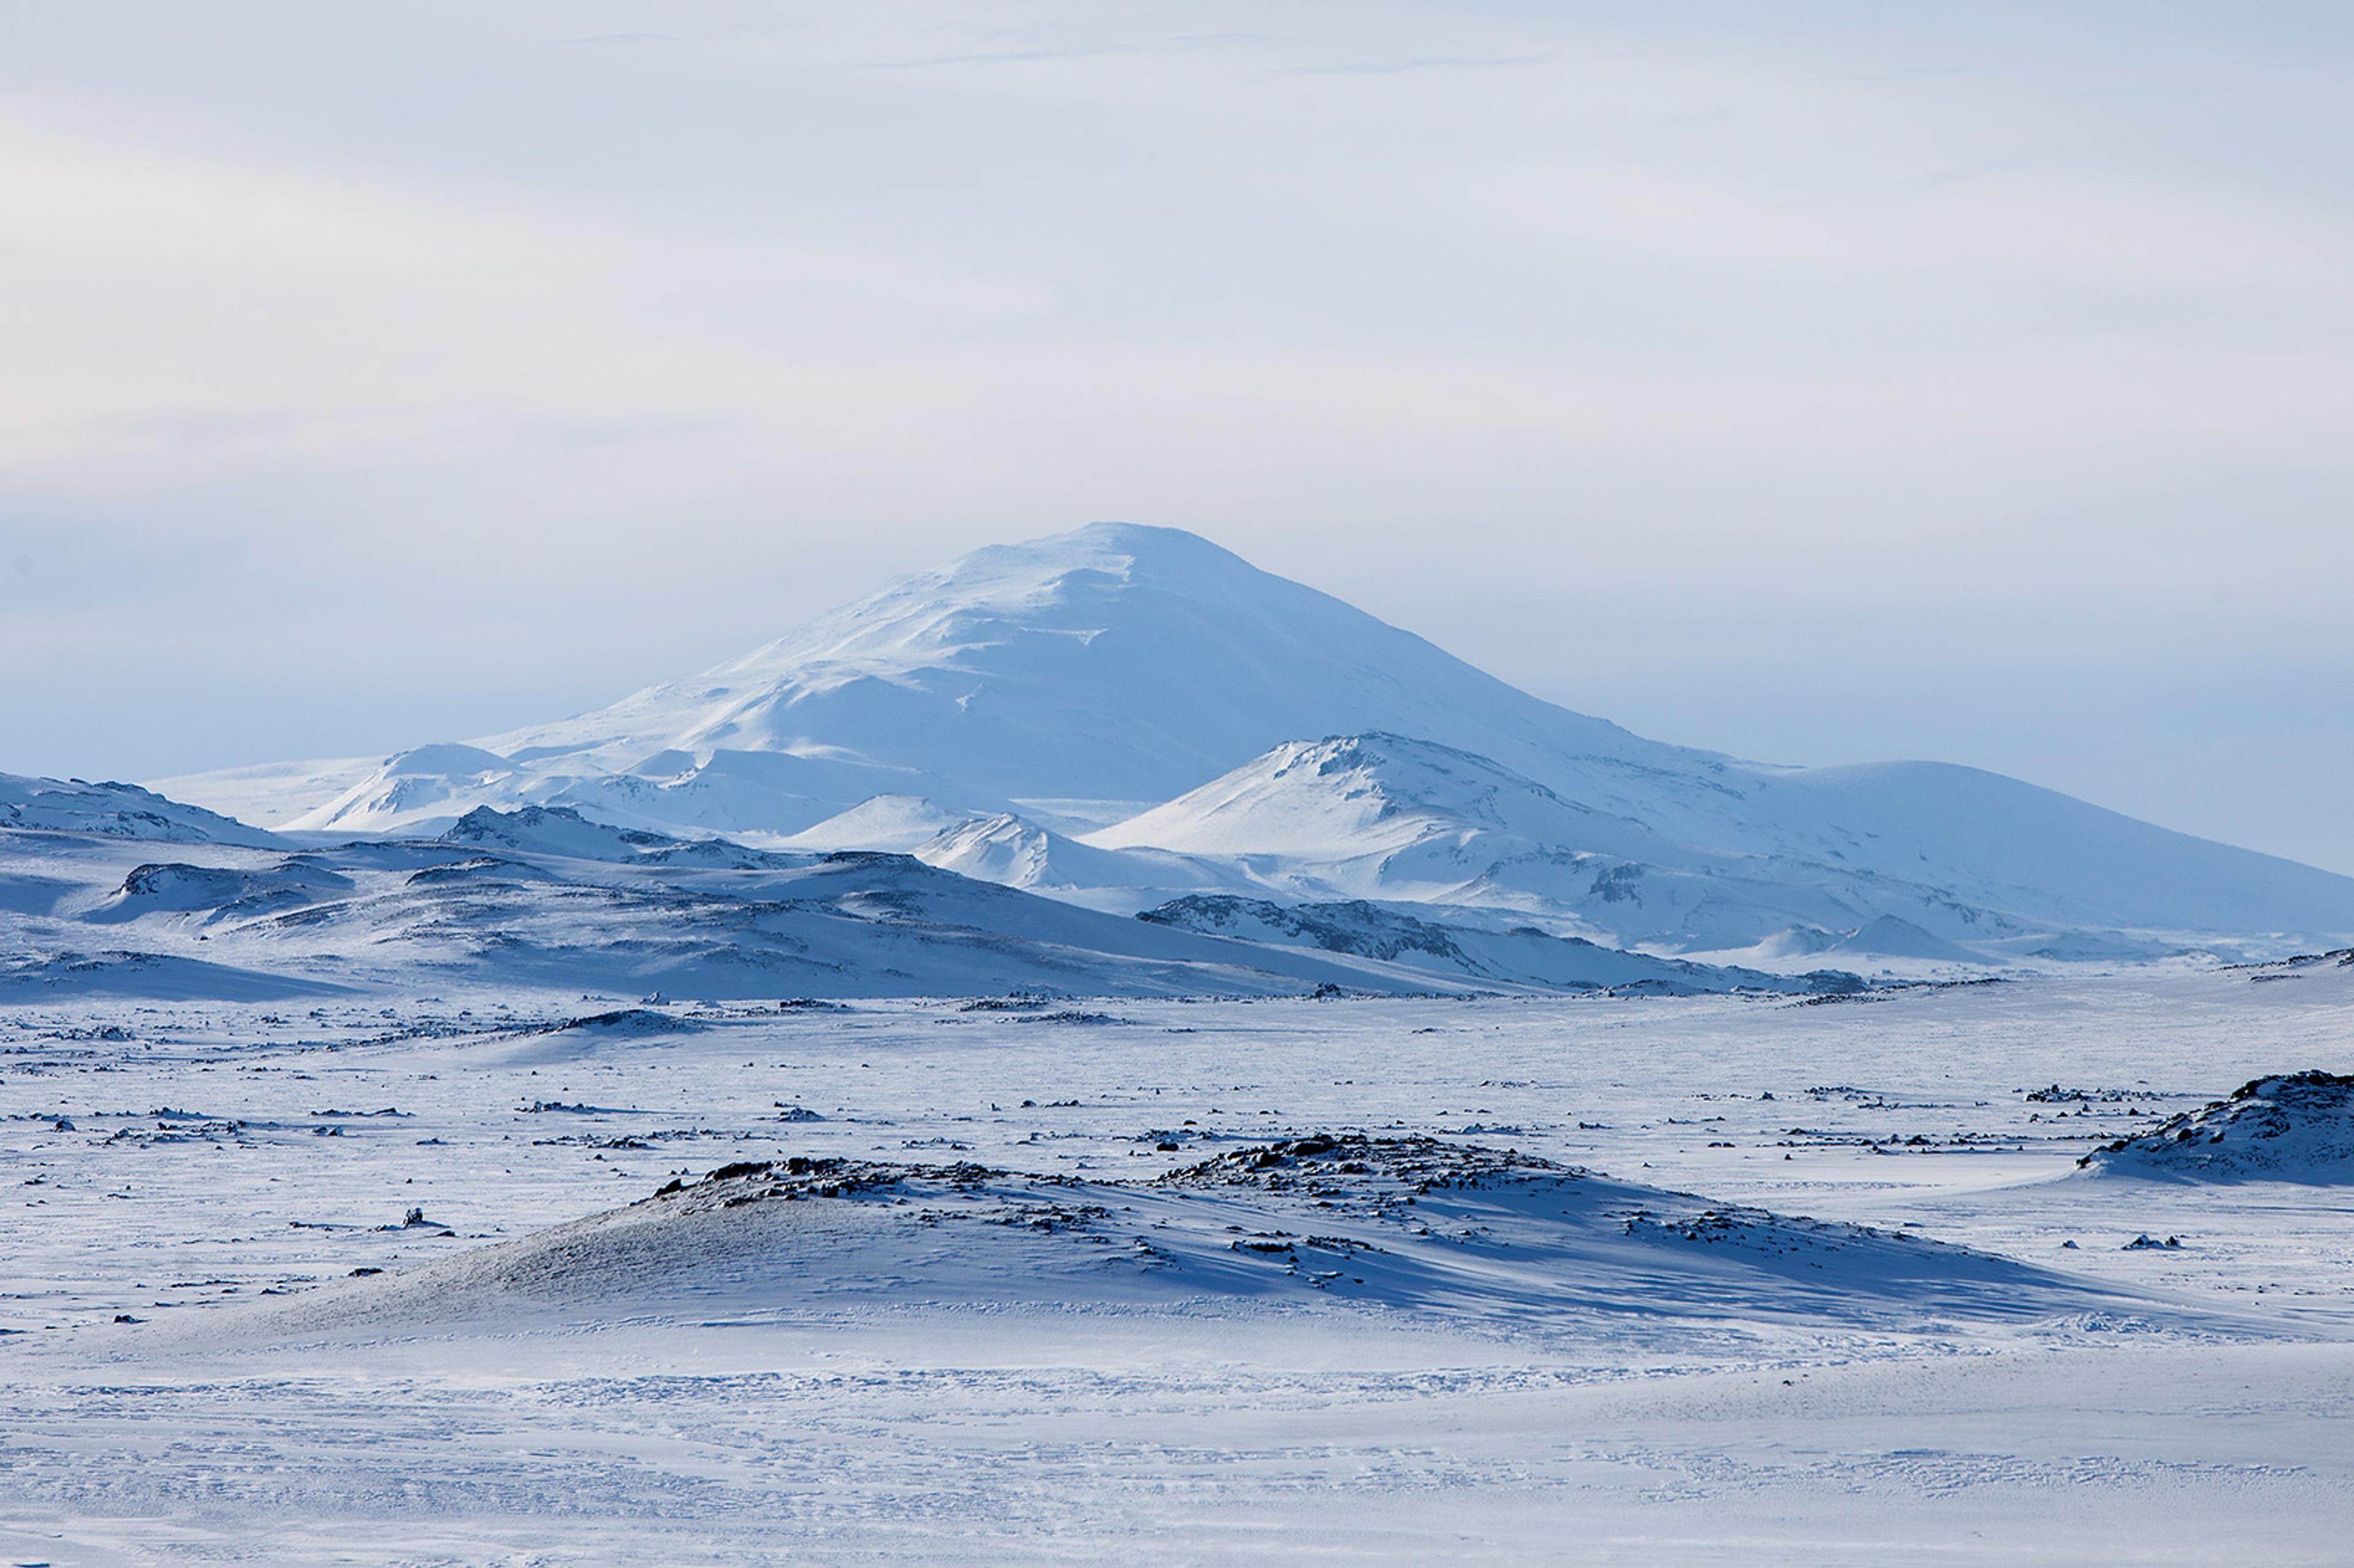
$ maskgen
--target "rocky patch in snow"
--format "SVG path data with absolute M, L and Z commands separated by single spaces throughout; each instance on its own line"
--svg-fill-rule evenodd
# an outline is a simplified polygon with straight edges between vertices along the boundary
M 2241 1086 L 2226 1099 L 2173 1118 L 2147 1134 L 2110 1143 L 2084 1157 L 2079 1164 L 2094 1173 L 2185 1181 L 2271 1180 L 2312 1184 L 2354 1183 L 2354 1077 L 2316 1070 L 2254 1080 Z

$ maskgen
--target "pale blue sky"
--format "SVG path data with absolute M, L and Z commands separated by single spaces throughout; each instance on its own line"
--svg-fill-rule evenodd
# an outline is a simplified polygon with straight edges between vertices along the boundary
M 2325 5 L 0 5 L 0 769 L 144 778 L 277 757 L 355 754 L 513 727 L 733 656 L 812 612 L 972 546 L 1111 517 L 1189 527 L 1409 627 L 1543 694 L 1661 737 L 1789 762 L 1932 756 L 1999 768 L 2175 826 L 2354 872 L 2354 19 Z

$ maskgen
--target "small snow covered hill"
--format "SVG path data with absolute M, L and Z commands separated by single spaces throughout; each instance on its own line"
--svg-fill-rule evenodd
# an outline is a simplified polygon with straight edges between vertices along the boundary
M 1179 530 L 1099 524 L 1065 535 L 987 549 L 888 588 L 734 662 L 564 721 L 356 762 L 290 764 L 165 781 L 167 792 L 292 832 L 435 834 L 477 806 L 564 806 L 600 821 L 673 835 L 722 834 L 765 847 L 887 848 L 1075 902 L 1129 911 L 1210 892 L 1296 902 L 1365 898 L 1515 912 L 1565 935 L 1766 964 L 1822 952 L 1939 965 L 2149 958 L 2192 948 L 2264 958 L 2354 938 L 2354 879 L 2159 829 L 2013 779 L 1937 762 L 1794 770 L 1659 743 L 1521 692 L 1400 630 Z
M 1206 1300 L 1399 1311 L 1458 1322 L 1590 1334 L 1638 1328 L 1654 1348 L 1687 1328 L 1764 1317 L 1902 1332 L 1933 1322 L 2019 1323 L 2100 1311 L 2187 1317 L 2170 1306 L 2043 1267 L 1861 1225 L 1793 1218 L 1610 1178 L 1514 1151 L 1431 1139 L 1341 1132 L 1234 1149 L 1148 1182 L 1040 1178 L 970 1163 L 925 1167 L 825 1157 L 739 1162 L 627 1207 L 410 1269 L 330 1286 L 252 1315 L 205 1323 L 206 1333 L 405 1332 L 472 1322 L 506 1330 L 542 1319 L 586 1323 L 635 1316 L 885 1306 L 1164 1309 Z

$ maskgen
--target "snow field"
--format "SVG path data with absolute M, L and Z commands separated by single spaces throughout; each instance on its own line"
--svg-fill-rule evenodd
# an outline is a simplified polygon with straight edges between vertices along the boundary
M 2317 969 L 2282 985 L 2224 970 L 1922 991 L 1819 1004 L 1761 999 L 970 1002 L 629 1008 L 578 996 L 457 990 L 387 1005 L 62 1002 L 0 1011 L 0 1182 L 11 1200 L 9 1298 L 0 1303 L 14 1414 L 0 1445 L 0 1551 L 42 1562 L 607 1563 L 1026 1559 L 1694 1562 L 2335 1561 L 2354 1464 L 2343 1430 L 2354 1243 L 2328 1188 L 2086 1178 L 2077 1157 L 2274 1071 L 2354 1066 L 2343 976 Z M 1504 1148 L 1649 1187 L 1963 1245 L 2063 1277 L 2096 1300 L 2003 1318 L 1924 1298 L 1871 1315 L 1754 1291 L 1699 1299 L 1686 1245 L 1658 1249 L 1642 1280 L 1606 1275 L 1617 1253 L 1546 1263 L 1535 1248 L 1400 1238 L 1361 1213 L 1314 1221 L 1390 1246 L 1389 1289 L 1350 1298 L 1223 1231 L 1310 1233 L 1257 1188 L 1170 1195 L 1157 1178 L 1220 1155 L 1352 1126 L 1391 1137 Z M 632 1280 L 591 1268 L 556 1292 L 517 1287 L 499 1258 L 726 1164 L 796 1159 L 992 1168 L 986 1203 L 1164 1204 L 1177 1272 L 1120 1265 L 1116 1291 L 1086 1229 L 896 1221 L 923 1204 L 812 1198 L 711 1212 L 791 1216 L 716 1269 L 725 1245 L 674 1247 Z M 1479 1286 L 1406 1289 L 1416 1246 Z M 1216 1258 L 1250 1289 L 1169 1283 Z

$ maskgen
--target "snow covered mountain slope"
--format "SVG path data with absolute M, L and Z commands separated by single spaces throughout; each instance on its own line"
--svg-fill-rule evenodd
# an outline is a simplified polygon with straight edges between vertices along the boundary
M 1081 819 L 1090 800 L 1171 802 L 1046 853 L 1028 830 L 1002 826 L 937 851 L 981 873 L 1111 905 L 1135 863 L 1089 863 L 1078 849 L 1168 851 L 1218 863 L 1225 890 L 1303 898 L 1431 898 L 1548 914 L 1596 936 L 1698 952 L 1861 939 L 1893 918 L 1928 935 L 1898 945 L 1969 958 L 2156 950 L 2211 938 L 2256 957 L 2354 935 L 2354 880 L 2158 829 L 2054 793 L 1971 768 L 1922 762 L 1797 771 L 1657 743 L 1522 693 L 1396 628 L 1176 530 L 1100 524 L 1056 537 L 982 550 L 834 613 L 740 660 L 578 717 L 458 746 L 424 747 L 368 767 L 296 766 L 175 781 L 193 800 L 277 804 L 263 820 L 315 832 L 439 832 L 474 806 L 567 806 L 622 827 L 728 836 L 775 848 L 882 797 L 923 799 L 957 821 L 1050 800 Z M 1357 796 L 1344 779 L 1302 794 L 1296 766 L 1333 736 L 1381 750 L 1379 788 Z
M 1392 855 L 1446 835 L 1493 833 L 1535 843 L 1574 845 L 1589 852 L 1661 863 L 1699 858 L 1636 821 L 1578 804 L 1485 757 L 1404 735 L 1375 733 L 1312 742 L 1290 742 L 1150 811 L 1086 836 L 1088 842 L 1106 847 L 1155 846 L 1200 853 L 1286 858 L 1331 863 L 1353 855 Z
M 447 820 L 451 813 L 464 813 L 477 801 L 505 796 L 507 785 L 516 780 L 516 769 L 508 759 L 477 747 L 454 743 L 417 747 L 390 758 L 329 801 L 285 824 L 292 831 L 334 831 L 342 827 L 363 826 L 373 832 L 396 832 Z
M 1377 734 L 1282 745 L 1177 800 L 1086 837 L 1090 844 L 1235 857 L 1273 889 L 1302 896 L 1426 900 L 1572 916 L 1596 932 L 1700 950 L 1750 947 L 1794 927 L 1820 933 L 1841 951 L 1967 962 L 2044 941 L 2054 928 L 2243 933 L 2318 928 L 2354 916 L 2349 879 L 2173 833 L 1994 775 L 1928 763 L 1797 772 L 1720 767 L 1712 774 L 1733 806 L 1712 838 L 1679 844 L 1642 821 L 1589 809 L 1486 758 L 1404 736 Z
M 1723 948 L 1751 945 L 1769 932 L 1796 927 L 1828 932 L 1855 929 L 1884 888 L 1859 891 L 1853 877 L 1734 853 L 1711 856 L 1665 839 L 1634 821 L 1583 807 L 1484 757 L 1402 736 L 1377 734 L 1280 746 L 1220 779 L 1140 816 L 1086 836 L 1085 843 L 1138 853 L 1150 846 L 1235 863 L 1267 894 L 1315 901 L 1373 899 L 1492 908 L 1564 922 L 1575 931 L 1622 940 Z
M 876 794 L 922 794 L 951 808 L 1008 809 L 1024 799 L 1164 800 L 1284 740 L 1374 727 L 1430 736 L 1499 756 L 1584 757 L 1632 767 L 1707 765 L 1706 755 L 1662 746 L 1522 694 L 1414 636 L 1179 530 L 1098 524 L 1066 535 L 978 551 L 941 570 L 908 579 L 733 662 L 582 715 L 457 747 L 419 747 L 356 775 L 341 767 L 250 769 L 170 781 L 189 798 L 233 797 L 255 810 L 275 779 L 287 785 L 269 819 L 313 831 L 413 831 L 467 804 L 573 804 L 620 821 L 741 832 L 797 833 Z
M 497 736 L 483 745 L 524 763 L 586 756 L 629 768 L 663 750 L 699 758 L 718 750 L 802 755 L 949 779 L 966 800 L 1038 797 L 1166 800 L 1280 740 L 1373 726 L 1440 737 L 1464 730 L 1492 755 L 1511 746 L 1644 762 L 1691 756 L 1527 696 L 1416 637 L 1182 531 L 1106 524 L 1023 545 L 983 548 L 938 571 L 910 578 L 691 682 L 656 686 L 589 715 Z

